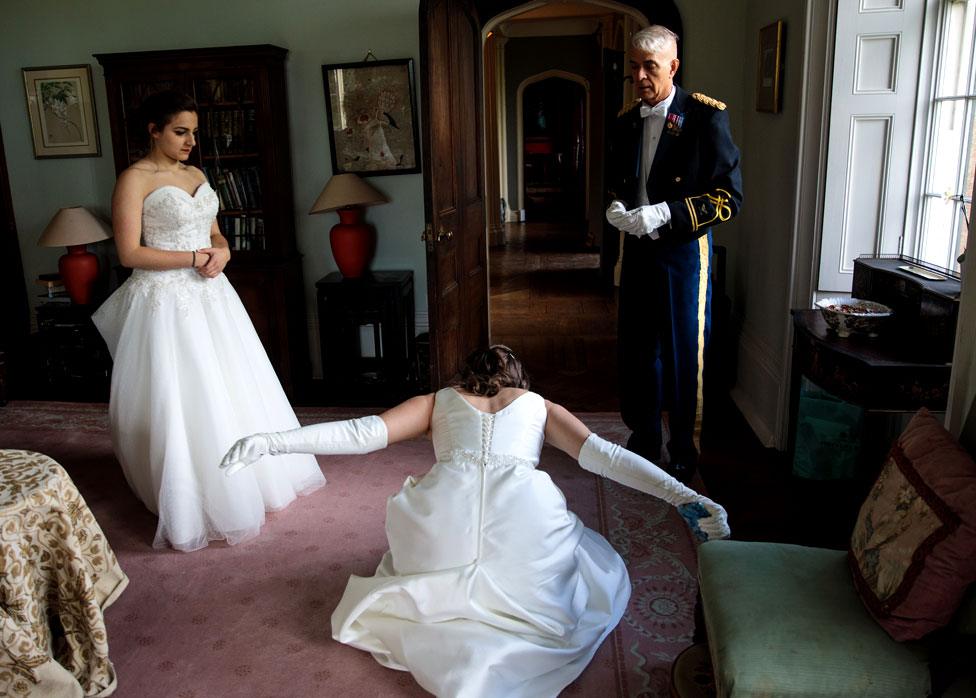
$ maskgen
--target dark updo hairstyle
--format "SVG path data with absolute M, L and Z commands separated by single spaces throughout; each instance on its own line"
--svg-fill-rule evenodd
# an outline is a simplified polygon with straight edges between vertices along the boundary
M 150 95 L 143 101 L 138 110 L 138 117 L 140 128 L 147 130 L 150 124 L 154 124 L 156 129 L 160 131 L 178 114 L 182 112 L 198 112 L 198 105 L 192 97 L 178 90 L 164 90 Z
M 530 384 L 528 375 L 520 361 L 507 346 L 497 344 L 484 349 L 476 350 L 468 356 L 460 373 L 460 378 L 455 386 L 473 394 L 489 397 L 496 395 L 501 388 L 510 387 L 528 389 Z

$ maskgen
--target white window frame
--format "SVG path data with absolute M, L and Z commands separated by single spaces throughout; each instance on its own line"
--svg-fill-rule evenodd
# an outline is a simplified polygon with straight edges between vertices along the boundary
M 919 74 L 917 110 L 918 117 L 913 141 L 910 186 L 910 194 L 906 211 L 905 234 L 901 247 L 903 254 L 917 258 L 921 256 L 923 236 L 924 200 L 940 198 L 943 194 L 926 191 L 926 184 L 929 180 L 933 142 L 936 125 L 934 104 L 937 98 L 935 94 L 941 68 L 937 63 L 946 30 L 946 15 L 949 5 L 954 0 L 927 0 L 925 26 L 935 30 L 924 32 Z M 934 263 L 958 271 L 958 266 L 955 262 L 955 251 L 964 228 L 959 222 L 960 211 L 954 210 L 953 215 L 953 228 L 950 241 L 950 248 L 943 263 Z M 976 92 L 972 88 L 976 62 L 975 57 L 969 75 L 970 93 L 961 97 L 968 101 L 966 118 L 971 121 L 976 113 Z M 954 194 L 968 198 L 972 193 L 963 191 L 965 184 L 962 180 L 967 169 L 962 166 Z M 972 139 L 971 127 L 966 137 Z

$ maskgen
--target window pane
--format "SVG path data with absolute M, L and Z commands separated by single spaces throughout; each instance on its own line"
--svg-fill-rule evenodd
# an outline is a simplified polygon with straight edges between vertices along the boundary
M 973 16 L 976 11 L 976 0 L 955 1 L 949 0 L 946 4 L 945 20 L 941 50 L 941 61 L 939 79 L 936 91 L 936 97 L 962 95 L 969 93 L 971 79 L 970 70 L 973 46 Z
M 960 166 L 967 142 L 968 124 L 965 123 L 967 114 L 967 101 L 962 99 L 947 101 L 933 104 L 933 135 L 929 163 L 929 180 L 926 189 L 928 194 L 953 195 L 958 193 Z
M 922 260 L 941 267 L 956 268 L 953 241 L 953 224 L 958 203 L 938 197 L 924 197 L 923 202 L 923 214 L 921 244 L 918 255 Z

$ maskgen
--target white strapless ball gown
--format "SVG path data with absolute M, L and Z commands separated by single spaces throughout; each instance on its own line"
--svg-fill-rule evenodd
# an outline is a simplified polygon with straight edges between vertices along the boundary
M 565 498 L 546 473 L 537 470 L 547 414 L 543 398 L 528 391 L 494 415 L 477 410 L 451 387 L 437 392 L 431 426 L 436 463 L 422 479 L 408 478 L 401 491 L 388 500 L 386 530 L 390 548 L 372 578 L 352 577 L 332 618 L 333 638 L 369 652 L 384 666 L 409 671 L 423 688 L 444 698 L 538 698 L 556 695 L 579 675 L 625 612 L 631 588 L 624 562 L 602 536 L 586 528 L 566 507 Z
M 257 535 L 268 511 L 284 508 L 297 497 L 326 483 L 314 455 L 293 455 L 263 460 L 230 479 L 217 468 L 224 453 L 236 440 L 251 433 L 297 428 L 298 422 L 239 297 L 223 274 L 210 280 L 187 268 L 165 271 L 136 270 L 93 315 L 94 322 L 104 338 L 114 360 L 111 385 L 110 420 L 114 449 L 131 489 L 159 519 L 154 544 L 188 551 L 204 547 L 213 539 L 235 544 Z M 210 246 L 210 229 L 218 208 L 217 194 L 204 182 L 192 196 L 177 186 L 165 186 L 151 192 L 143 202 L 143 245 L 166 250 L 191 250 Z

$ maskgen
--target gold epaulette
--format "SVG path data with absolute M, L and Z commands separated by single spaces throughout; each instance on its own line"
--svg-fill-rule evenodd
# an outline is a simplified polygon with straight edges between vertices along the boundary
M 618 111 L 617 116 L 618 118 L 622 116 L 629 111 L 636 107 L 640 104 L 641 100 L 640 98 L 636 98 L 635 100 L 630 103 L 625 105 Z
M 718 110 L 726 110 L 726 104 L 720 101 L 698 92 L 696 92 L 689 95 L 694 99 L 699 101 Z

